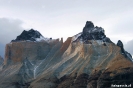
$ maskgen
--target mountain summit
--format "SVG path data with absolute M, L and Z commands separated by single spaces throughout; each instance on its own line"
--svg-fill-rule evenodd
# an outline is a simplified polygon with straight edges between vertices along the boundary
M 133 60 L 130 54 L 125 50 L 123 45 L 121 41 L 119 40 L 117 44 L 113 43 L 105 34 L 104 29 L 101 27 L 94 26 L 94 25 L 91 21 L 87 21 L 81 33 L 78 34 L 68 38 L 64 43 L 62 38 L 61 40 L 58 39 L 52 39 L 48 41 L 44 39 L 44 41 L 37 41 L 38 37 L 40 39 L 42 36 L 39 32 L 35 30 L 23 31 L 15 40 L 10 43 L 6 45 L 5 53 L 4 64 L 2 64 L 0 72 L 0 88 L 112 88 L 113 86 L 111 85 L 128 85 L 129 87 L 133 85 Z
M 25 30 L 18 36 L 17 37 L 14 41 L 13 39 L 12 42 L 23 41 L 27 41 L 25 40 L 30 41 L 37 41 L 46 40 L 50 40 L 48 38 L 44 38 L 41 34 L 41 33 L 36 30 L 32 29 L 31 29 L 28 31 Z
M 83 27 L 83 31 L 77 35 L 75 36 L 77 36 L 76 39 L 73 40 L 78 41 L 83 41 L 85 43 L 89 43 L 88 40 L 100 40 L 104 42 L 108 42 L 112 43 L 112 41 L 107 37 L 106 36 L 104 32 L 104 29 L 101 27 L 96 26 L 95 28 L 94 24 L 90 21 L 87 21 L 84 28 Z

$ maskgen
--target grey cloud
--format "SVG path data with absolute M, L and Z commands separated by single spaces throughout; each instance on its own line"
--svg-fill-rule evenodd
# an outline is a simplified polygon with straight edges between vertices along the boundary
M 126 50 L 131 54 L 132 54 L 133 57 L 133 40 L 130 41 L 126 43 L 128 44 L 125 44 L 124 48 L 125 46 L 125 50 Z
M 133 0 L 126 0 L 128 1 L 122 0 L 72 0 L 55 0 L 57 1 L 51 0 L 20 0 L 1 0 L 0 3 L 0 9 L 4 8 L 5 11 L 6 9 L 8 13 L 10 10 L 10 14 L 14 17 L 25 19 L 38 21 L 42 21 L 42 22 L 47 24 L 50 21 L 50 24 L 52 21 L 56 21 L 56 23 L 55 24 L 60 22 L 61 21 L 57 22 L 57 21 L 62 19 L 68 19 L 68 23 L 67 21 L 68 25 L 70 21 L 74 21 L 75 22 L 80 20 L 81 21 L 91 20 L 94 22 L 102 21 L 103 20 L 112 17 L 113 14 L 114 16 L 117 14 L 122 15 L 119 13 L 124 11 L 131 10 L 132 10 L 133 7 L 132 2 L 133 4 Z M 79 18 L 77 19 L 76 17 L 78 16 Z M 59 16 L 59 19 L 55 19 L 58 18 Z M 53 19 L 51 20 L 49 19 Z M 64 24 L 66 24 L 65 22 Z
M 120 39 L 125 42 L 132 39 L 128 38 L 129 35 L 133 35 L 132 25 L 133 21 L 133 8 L 133 0 L 82 0 L 34 0 L 0 0 L 0 13 L 1 11 L 0 17 L 7 17 L 18 18 L 22 20 L 34 28 L 37 29 L 43 34 L 49 37 L 55 36 L 56 37 L 60 36 L 61 37 L 74 35 L 79 32 L 83 30 L 82 29 L 85 23 L 85 21 L 90 20 L 94 22 L 97 26 L 100 26 L 104 28 L 107 36 L 108 36 L 113 40 L 111 41 L 116 41 Z M 9 41 L 13 39 L 19 34 L 20 34 L 23 29 L 21 26 L 23 22 L 19 20 L 13 20 L 13 24 L 7 19 L 4 24 L 2 20 L 2 19 L 0 19 L 0 23 L 2 21 L 3 25 L 0 24 L 0 29 L 2 33 L 0 33 L 0 37 L 3 36 L 8 35 L 11 37 L 9 38 L 8 36 L 5 38 L 0 38 L 0 42 L 4 43 L 11 42 Z M 54 33 L 52 32 L 56 30 L 62 32 L 59 34 L 58 32 Z M 127 38 L 122 38 L 127 35 Z M 98 24 L 96 23 L 100 23 L 100 25 Z M 66 31 L 68 32 L 64 32 L 64 30 Z M 12 32 L 15 31 L 17 32 Z
M 23 22 L 21 20 L 15 19 L 1 18 L 0 19 L 0 32 L 1 30 L 0 35 L 0 43 L 5 44 L 10 42 L 11 40 L 16 38 L 16 36 L 20 34 L 20 33 L 25 29 L 21 26 Z
M 21 25 L 24 23 L 20 20 L 16 19 L 0 18 L 0 32 L 1 30 L 0 35 L 0 55 L 3 57 L 4 56 L 5 44 L 9 43 L 10 41 L 16 38 L 16 36 L 18 36 L 24 29 Z
M 133 5 L 132 6 L 133 1 L 131 0 L 126 1 L 124 0 L 94 0 L 72 0 L 55 0 L 57 1 L 51 0 L 21 0 L 23 1 L 17 0 L 2 0 L 0 4 L 0 7 L 3 8 L 9 9 L 13 11 L 20 12 L 24 15 L 26 13 L 30 13 L 46 15 L 51 15 L 51 13 L 58 16 L 59 15 L 64 13 L 68 14 L 73 13 L 78 13 L 87 12 L 88 16 L 91 14 L 96 16 L 96 18 L 101 19 L 106 17 L 108 18 L 110 14 L 118 13 L 124 11 L 131 9 L 132 9 Z

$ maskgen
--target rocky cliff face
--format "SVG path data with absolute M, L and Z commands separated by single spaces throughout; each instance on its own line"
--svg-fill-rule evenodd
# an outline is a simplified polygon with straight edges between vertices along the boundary
M 133 87 L 133 64 L 131 55 L 126 51 L 124 50 L 123 45 L 121 41 L 118 41 L 117 45 L 112 42 L 105 34 L 103 28 L 99 27 L 95 27 L 93 23 L 89 21 L 87 21 L 85 27 L 83 28 L 83 32 L 80 33 L 72 37 L 69 37 L 63 44 L 63 40 L 59 41 L 59 39 L 40 38 L 41 34 L 33 30 L 34 32 L 27 31 L 26 33 L 22 33 L 17 39 L 6 45 L 6 51 L 4 65 L 2 71 L 0 71 L 0 88 L 111 88 L 111 84 L 126 85 L 124 84 L 130 85 L 130 83 Z M 39 38 L 39 41 L 36 40 L 36 38 Z M 25 36 L 29 36 L 27 38 L 23 37 Z
M 14 41 L 13 39 L 12 42 L 25 41 L 36 41 L 47 40 L 51 40 L 51 38 L 49 38 L 49 39 L 44 37 L 40 34 L 41 33 L 36 30 L 31 29 L 28 31 L 25 30 L 18 36 L 17 37 Z
M 3 65 L 3 61 L 4 61 L 2 57 L 0 55 L 0 70 L 2 70 Z
M 94 24 L 90 21 L 87 21 L 84 28 L 83 27 L 83 31 L 79 34 L 78 39 L 77 37 L 75 41 L 81 40 L 82 41 L 85 43 L 89 43 L 88 40 L 100 40 L 104 42 L 107 42 L 112 43 L 112 41 L 107 37 L 106 36 L 104 32 L 104 29 L 101 27 L 96 26 L 95 28 Z

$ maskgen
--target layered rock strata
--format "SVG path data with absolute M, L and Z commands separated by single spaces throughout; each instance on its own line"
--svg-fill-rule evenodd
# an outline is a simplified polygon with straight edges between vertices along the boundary
M 111 84 L 125 85 L 125 84 L 129 85 L 133 85 L 133 64 L 131 55 L 126 51 L 124 50 L 123 45 L 121 41 L 118 41 L 117 45 L 112 42 L 105 34 L 103 28 L 95 26 L 94 25 L 91 21 L 87 21 L 85 27 L 83 28 L 83 32 L 80 33 L 72 37 L 69 37 L 63 44 L 63 40 L 62 38 L 60 42 L 58 39 L 40 39 L 40 41 L 32 41 L 33 35 L 35 39 L 40 37 L 35 37 L 37 32 L 30 37 L 31 38 L 26 38 L 20 37 L 15 40 L 15 42 L 13 41 L 9 44 L 6 45 L 6 51 L 4 65 L 2 69 L 0 76 L 0 88 L 111 88 Z M 29 32 L 27 32 L 26 36 L 29 36 Z M 23 32 L 22 34 L 19 36 L 23 36 Z

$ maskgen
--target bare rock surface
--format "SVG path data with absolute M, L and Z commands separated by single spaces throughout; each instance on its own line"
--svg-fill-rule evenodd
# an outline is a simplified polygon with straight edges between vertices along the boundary
M 121 41 L 118 41 L 117 45 L 112 42 L 105 34 L 103 28 L 95 26 L 94 25 L 91 21 L 87 21 L 85 27 L 83 28 L 83 32 L 80 33 L 72 37 L 69 37 L 63 44 L 63 39 L 59 40 L 60 39 L 39 39 L 39 41 L 33 41 L 29 38 L 34 38 L 34 39 L 38 38 L 42 34 L 38 33 L 40 35 L 38 36 L 33 33 L 30 37 L 24 38 L 22 36 L 23 34 L 27 36 L 29 36 L 29 32 L 23 33 L 14 41 L 6 45 L 6 50 L 4 62 L 2 69 L 0 71 L 0 88 L 111 88 L 111 84 L 119 84 L 117 85 L 129 84 L 133 85 L 133 62 L 132 58 L 128 52 L 124 50 L 123 45 Z
M 3 66 L 4 59 L 3 61 L 3 59 L 0 55 L 0 70 L 2 70 Z

